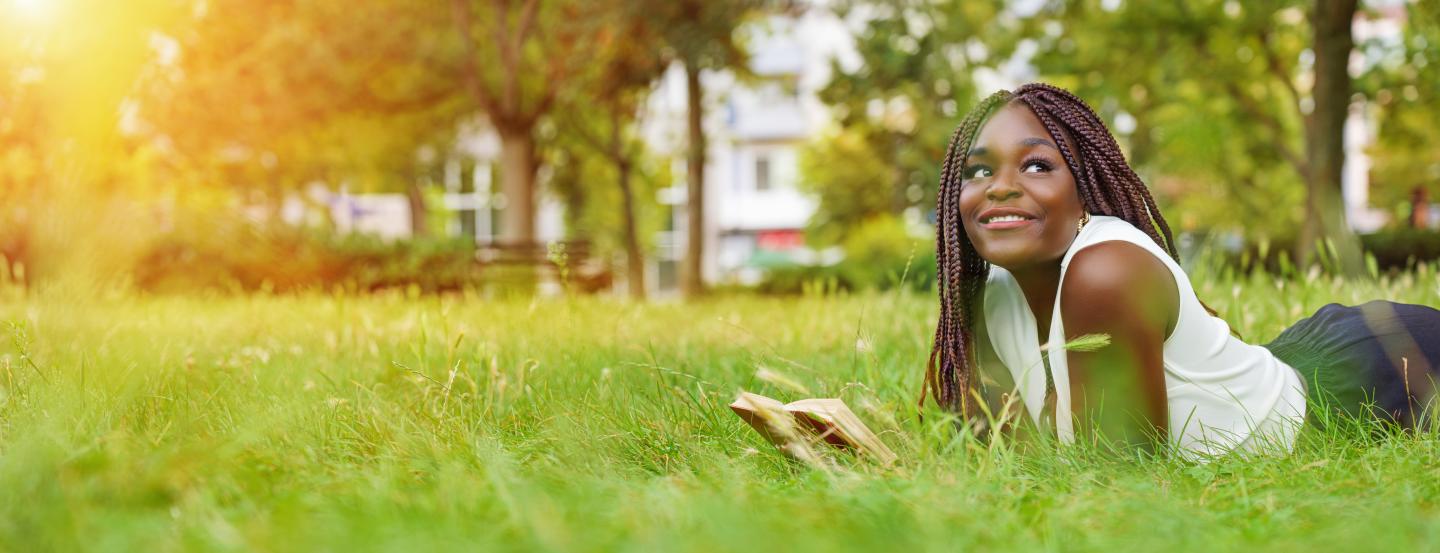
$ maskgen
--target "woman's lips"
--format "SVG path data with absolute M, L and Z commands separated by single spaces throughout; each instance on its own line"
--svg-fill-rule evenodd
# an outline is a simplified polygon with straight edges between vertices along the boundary
M 1022 220 L 1012 220 L 994 221 L 985 223 L 981 223 L 981 227 L 987 230 L 1003 230 L 1019 228 L 1035 223 L 1035 219 L 1024 219 Z
M 976 220 L 984 230 L 1008 230 L 1022 228 L 1037 220 L 1036 216 L 1029 212 L 1014 206 L 993 206 L 980 212 Z

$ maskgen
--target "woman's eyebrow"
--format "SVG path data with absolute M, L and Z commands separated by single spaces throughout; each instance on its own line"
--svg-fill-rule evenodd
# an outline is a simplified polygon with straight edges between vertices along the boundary
M 1053 142 L 1047 139 L 1038 137 L 1029 137 L 1021 140 L 1019 144 L 1023 146 L 1047 146 L 1057 150 L 1058 149 Z M 986 147 L 981 146 L 970 149 L 966 157 L 970 157 L 983 156 L 989 153 Z
M 1054 143 L 1047 139 L 1038 137 L 1030 137 L 1021 140 L 1020 144 L 1024 146 L 1048 146 L 1054 149 L 1058 149 Z

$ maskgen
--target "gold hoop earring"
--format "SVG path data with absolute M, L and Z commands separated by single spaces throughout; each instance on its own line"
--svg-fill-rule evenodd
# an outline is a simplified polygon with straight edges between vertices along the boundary
M 1077 224 L 1077 233 L 1081 231 L 1086 224 L 1090 221 L 1090 213 L 1082 211 L 1082 215 Z

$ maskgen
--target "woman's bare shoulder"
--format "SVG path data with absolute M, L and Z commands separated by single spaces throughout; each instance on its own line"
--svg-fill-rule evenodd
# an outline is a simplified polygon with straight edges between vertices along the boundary
M 1150 322 L 1165 324 L 1167 329 L 1172 329 L 1179 312 L 1178 290 L 1174 276 L 1164 262 L 1143 247 L 1126 241 L 1115 240 L 1096 243 L 1088 246 L 1075 253 L 1067 268 L 1061 288 L 1062 308 L 1067 318 L 1073 317 L 1080 320 L 1126 316 L 1140 317 Z

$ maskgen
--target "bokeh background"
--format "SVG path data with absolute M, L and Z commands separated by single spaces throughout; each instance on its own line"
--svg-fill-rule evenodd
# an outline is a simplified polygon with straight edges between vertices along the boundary
M 938 165 L 952 127 L 986 93 L 1037 79 L 1053 82 L 1085 97 L 1110 126 L 1173 225 L 1195 293 L 1249 343 L 1263 343 L 1323 305 L 1381 299 L 1440 307 L 1440 124 L 1440 1 L 1351 1 L 625 0 L 0 0 L 0 552 L 87 551 L 1025 551 L 1440 551 L 1440 423 L 1412 433 L 1315 407 L 1292 455 L 1194 464 L 1178 457 L 973 437 L 933 402 L 916 407 L 936 321 L 932 224 Z M 901 457 L 894 467 L 825 448 L 818 464 L 791 463 L 726 407 L 742 389 L 783 400 L 839 397 Z
M 937 170 L 949 132 L 976 100 L 997 89 L 1040 79 L 1071 89 L 1090 102 L 1110 126 L 1175 227 L 1186 262 L 1283 273 L 1313 264 L 1348 276 L 1397 271 L 1440 256 L 1440 70 L 1440 3 L 1320 0 L 1133 2 L 853 0 L 366 0 L 0 0 L 0 279 L 25 288 L 64 282 L 161 291 L 405 290 L 683 297 L 721 288 L 792 294 L 806 289 L 927 288 L 933 275 L 932 226 Z

